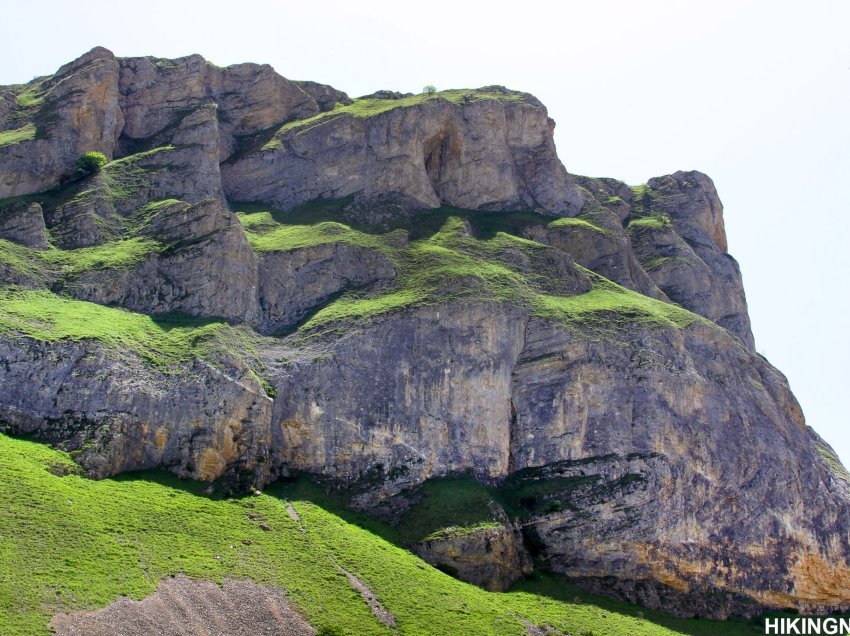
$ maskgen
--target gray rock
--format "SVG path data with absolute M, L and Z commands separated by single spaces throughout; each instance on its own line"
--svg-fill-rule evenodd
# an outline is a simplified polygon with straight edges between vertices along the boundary
M 25 246 L 40 249 L 48 248 L 48 243 L 45 223 L 42 208 L 38 203 L 29 203 L 24 202 L 0 208 L 0 238 L 13 241 Z
M 293 82 L 312 98 L 315 100 L 321 112 L 325 112 L 334 109 L 337 104 L 346 105 L 351 104 L 352 101 L 347 94 L 328 85 L 310 81 L 297 81 Z
M 0 197 L 27 194 L 41 205 L 2 208 L 0 235 L 16 242 L 0 262 L 0 283 L 36 287 L 150 314 L 176 312 L 238 323 L 218 346 L 198 348 L 203 358 L 184 356 L 169 372 L 138 354 L 95 340 L 40 342 L 7 330 L 0 334 L 0 421 L 7 432 L 32 434 L 70 450 L 94 477 L 159 466 L 200 480 L 229 479 L 257 486 L 302 470 L 357 486 L 354 506 L 374 511 L 429 479 L 470 470 L 487 484 L 535 485 L 527 511 L 517 513 L 527 545 L 543 563 L 588 587 L 677 613 L 717 617 L 785 606 L 820 612 L 850 607 L 850 493 L 847 474 L 827 444 L 808 428 L 783 376 L 754 352 L 739 270 L 727 252 L 721 205 L 710 179 L 692 171 L 653 179 L 642 193 L 612 179 L 571 178 L 557 159 L 551 121 L 536 98 L 497 87 L 418 100 L 402 97 L 380 113 L 332 107 L 348 98 L 328 86 L 286 81 L 267 66 L 214 67 L 200 57 L 119 59 L 98 48 L 50 76 L 0 90 L 0 127 L 34 137 L 0 147 Z M 683 328 L 648 322 L 626 309 L 599 310 L 595 325 L 544 320 L 535 294 L 505 302 L 461 302 L 464 293 L 484 294 L 483 273 L 448 277 L 421 303 L 290 333 L 296 323 L 350 288 L 391 288 L 397 275 L 391 251 L 409 246 L 404 231 L 385 243 L 387 252 L 340 244 L 255 254 L 224 196 L 289 208 L 321 198 L 352 197 L 341 209 L 346 221 L 385 226 L 420 222 L 413 209 L 450 205 L 499 213 L 520 208 L 578 219 L 527 229 L 526 236 L 552 247 L 494 241 L 476 253 L 504 276 L 522 275 L 534 293 L 576 297 L 591 290 L 591 276 L 573 261 L 645 295 L 675 302 L 705 317 Z M 515 569 L 511 549 L 486 551 L 514 539 L 484 534 L 462 545 L 429 547 L 443 558 L 456 549 L 501 586 Z M 86 269 L 57 267 L 44 257 L 45 225 L 54 244 L 63 250 L 102 246 L 114 256 L 128 238 L 146 248 L 132 258 L 99 260 Z M 95 149 L 112 158 L 97 174 L 68 180 L 78 155 Z M 457 240 L 473 241 L 471 225 L 465 225 Z
M 214 104 L 221 135 L 220 160 L 225 159 L 236 146 L 236 137 L 253 134 L 290 119 L 308 117 L 319 112 L 320 108 L 311 95 L 294 83 L 278 75 L 269 65 L 241 64 L 222 69 L 211 64 L 198 55 L 172 60 L 145 57 L 120 60 L 121 107 L 126 119 L 122 142 L 125 153 L 165 131 L 194 110 Z
M 511 209 L 517 207 L 535 207 L 558 215 L 574 215 L 581 206 L 581 197 L 555 154 L 552 136 L 554 124 L 536 100 L 481 99 L 459 104 L 438 97 L 414 106 L 393 108 L 372 116 L 358 116 L 343 112 L 330 114 L 313 124 L 290 127 L 269 145 L 222 164 L 222 177 L 227 196 L 233 200 L 264 201 L 285 210 L 317 198 L 339 198 L 359 193 L 369 199 L 394 194 L 413 200 L 418 207 L 431 208 L 444 204 L 467 208 Z
M 90 612 L 56 613 L 49 624 L 57 636 L 113 636 L 118 633 L 124 636 L 183 636 L 187 634 L 236 634 L 244 633 L 249 624 L 251 633 L 264 636 L 313 636 L 317 633 L 289 603 L 284 590 L 257 584 L 249 580 L 226 580 L 220 585 L 210 581 L 200 581 L 179 575 L 159 581 L 156 593 L 140 601 L 123 598 L 100 610 Z
M 511 408 L 509 394 L 512 368 L 522 346 L 523 311 L 487 305 L 456 304 L 428 308 L 381 317 L 330 342 L 295 348 L 285 340 L 279 348 L 268 348 L 260 354 L 277 390 L 272 431 L 276 462 L 284 473 L 301 469 L 355 482 L 379 463 L 388 468 L 403 467 L 381 492 L 367 495 L 361 503 L 365 507 L 383 497 L 432 477 L 472 468 L 484 480 L 506 474 L 509 460 Z
M 32 139 L 0 147 L 0 198 L 42 191 L 57 185 L 60 180 L 73 172 L 76 160 L 85 152 L 98 150 L 110 158 L 124 123 L 122 111 L 119 107 L 118 62 L 110 51 L 98 47 L 74 61 L 62 67 L 52 76 L 35 80 L 17 91 L 15 111 L 6 115 L 6 126 L 15 129 L 28 124 L 35 128 Z
M 240 225 L 230 210 L 213 199 L 191 206 L 183 201 L 165 206 L 141 231 L 162 242 L 162 247 L 151 252 L 138 263 L 121 269 L 91 269 L 60 279 L 54 286 L 54 290 L 70 293 L 77 298 L 106 305 L 118 305 L 132 310 L 151 314 L 180 313 L 198 317 L 217 318 L 256 325 L 259 319 L 258 291 L 259 285 L 257 260 Z
M 532 571 L 531 560 L 524 547 L 519 529 L 503 525 L 470 530 L 463 528 L 450 528 L 413 546 L 413 551 L 428 563 L 460 579 L 491 591 L 505 591 L 513 584 Z
M 651 278 L 670 299 L 686 308 L 710 319 L 731 331 L 751 350 L 754 345 L 740 271 L 737 263 L 726 251 L 726 239 L 722 215 L 722 206 L 710 178 L 697 172 L 678 172 L 669 176 L 650 179 L 648 195 L 642 205 L 641 215 L 661 219 L 660 223 L 647 226 L 635 221 L 629 224 L 628 231 L 635 251 Z
M 224 476 L 242 483 L 262 484 L 268 480 L 269 422 L 272 404 L 248 367 L 237 360 L 231 360 L 231 366 L 219 369 L 199 360 L 169 374 L 152 367 L 130 352 L 119 354 L 95 342 L 66 342 L 48 343 L 4 337 L 0 341 L 0 357 L 4 366 L 0 378 L 0 422 L 5 433 L 30 434 L 68 449 L 94 478 L 147 468 L 164 467 L 183 477 L 210 480 Z
M 395 267 L 387 257 L 376 250 L 339 243 L 330 243 L 323 245 L 284 252 L 269 252 L 262 255 L 259 262 L 259 299 L 261 315 L 260 331 L 264 333 L 275 333 L 293 326 L 306 316 L 310 310 L 339 292 L 349 289 L 364 287 L 378 282 L 392 279 L 397 273 Z
M 846 552 L 850 512 L 847 484 L 825 463 L 784 378 L 763 359 L 741 347 L 726 333 L 697 323 L 683 331 L 632 329 L 619 347 L 580 338 L 559 328 L 532 321 L 527 329 L 524 350 L 513 373 L 512 395 L 516 406 L 511 471 L 539 467 L 538 477 L 582 477 L 570 487 L 551 495 L 564 509 L 534 519 L 532 525 L 551 568 L 575 578 L 614 577 L 619 585 L 605 587 L 635 601 L 689 615 L 723 617 L 730 613 L 757 613 L 754 602 L 774 606 L 793 605 L 807 609 L 843 606 L 848 592 L 842 570 Z M 645 592 L 654 587 L 656 600 Z
M 526 230 L 526 236 L 531 239 L 554 247 L 566 253 L 579 264 L 625 287 L 651 297 L 667 300 L 666 296 L 656 285 L 643 268 L 633 252 L 631 244 L 617 216 L 609 209 L 598 209 L 575 220 L 580 222 L 559 226 L 535 226 Z

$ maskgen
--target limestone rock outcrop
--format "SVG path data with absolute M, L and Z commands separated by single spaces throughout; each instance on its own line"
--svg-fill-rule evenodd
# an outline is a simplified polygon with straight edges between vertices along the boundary
M 530 559 L 522 543 L 521 535 L 517 529 L 506 525 L 494 526 L 473 529 L 455 528 L 426 539 L 413 547 L 413 551 L 427 562 L 460 579 L 492 591 L 504 591 L 526 574 L 530 574 L 532 570 Z
M 374 114 L 343 110 L 281 127 L 276 136 L 255 152 L 240 154 L 222 165 L 223 183 L 229 199 L 269 202 L 284 210 L 318 198 L 339 198 L 360 192 L 368 199 L 391 194 L 417 207 L 433 208 L 443 204 L 466 208 L 511 209 L 518 207 L 535 207 L 559 215 L 570 215 L 581 207 L 580 195 L 557 158 L 552 137 L 554 125 L 541 104 L 529 96 L 520 97 L 497 87 L 484 100 L 472 92 L 458 103 L 443 97 L 407 106 L 405 100 L 395 100 L 399 106 L 381 111 L 379 106 Z
M 56 185 L 59 179 L 71 172 L 78 157 L 86 151 L 98 151 L 111 158 L 124 123 L 119 103 L 119 63 L 112 53 L 99 46 L 75 61 L 62 67 L 52 76 L 35 81 L 14 92 L 6 90 L 8 109 L 1 123 L 4 130 L 24 131 L 20 142 L 0 146 L 0 198 L 42 191 Z
M 526 548 L 535 562 L 595 590 L 683 614 L 717 617 L 785 607 L 821 612 L 850 608 L 850 488 L 847 474 L 827 443 L 808 427 L 784 377 L 755 351 L 739 268 L 728 252 L 720 200 L 708 176 L 680 171 L 632 188 L 614 179 L 570 176 L 557 159 L 547 110 L 532 96 L 498 87 L 420 95 L 382 93 L 354 100 L 328 85 L 286 80 L 267 66 L 245 64 L 219 69 L 196 55 L 174 60 L 117 57 L 98 47 L 55 73 L 22 86 L 0 87 L 0 366 L 0 428 L 65 447 L 94 478 L 159 466 L 186 477 L 253 487 L 302 472 L 333 480 L 359 510 L 401 509 L 426 480 L 461 474 L 519 494 L 503 527 L 428 542 L 422 553 L 483 585 L 501 590 L 526 569 Z M 98 172 L 83 175 L 74 169 L 79 154 L 94 150 L 110 159 Z
M 215 200 L 208 200 L 194 205 L 176 201 L 162 205 L 149 213 L 139 235 L 153 240 L 149 250 L 136 263 L 118 268 L 89 269 L 65 275 L 52 286 L 55 291 L 66 292 L 80 299 L 106 305 L 117 305 L 148 314 L 163 314 L 178 312 L 191 316 L 224 318 L 229 321 L 256 324 L 258 320 L 258 263 L 233 212 Z
M 394 265 L 386 256 L 375 250 L 344 244 L 325 244 L 286 252 L 270 252 L 261 256 L 259 263 L 259 301 L 261 314 L 259 330 L 264 333 L 273 333 L 292 328 L 312 310 L 334 295 L 348 289 L 365 287 L 373 284 L 392 279 L 397 273 Z
M 103 477 L 129 471 L 165 466 L 180 476 L 211 480 L 223 477 L 257 486 L 268 481 L 269 425 L 272 403 L 250 369 L 233 359 L 226 361 L 234 366 L 215 365 L 199 360 L 186 363 L 183 373 L 175 374 L 178 368 L 156 369 L 132 352 L 115 353 L 96 342 L 15 342 L 4 339 L 0 344 L 3 372 L 0 376 L 0 391 L 4 395 L 0 411 L 3 432 L 14 434 L 34 434 L 71 451 L 93 477 Z

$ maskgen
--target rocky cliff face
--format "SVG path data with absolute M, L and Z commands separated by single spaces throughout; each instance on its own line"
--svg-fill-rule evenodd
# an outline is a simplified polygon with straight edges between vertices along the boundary
M 537 562 L 592 588 L 676 612 L 719 617 L 773 606 L 823 611 L 850 606 L 850 492 L 847 477 L 828 445 L 808 428 L 783 376 L 754 350 L 740 273 L 727 248 L 720 200 L 708 176 L 679 171 L 633 189 L 616 180 L 569 176 L 554 152 L 551 120 L 536 98 L 497 87 L 414 96 L 388 93 L 355 100 L 326 85 L 285 80 L 268 67 L 247 64 L 221 69 L 196 56 L 174 60 L 118 57 L 96 48 L 50 77 L 0 90 L 0 342 L 0 421 L 5 431 L 32 434 L 71 450 L 95 478 L 158 465 L 188 477 L 259 487 L 279 477 L 307 471 L 347 485 L 353 505 L 391 518 L 404 512 L 425 480 L 469 471 L 490 486 L 523 493 L 513 500 L 505 537 L 479 533 L 419 548 L 479 583 L 501 588 L 521 571 L 526 547 Z M 111 160 L 95 175 L 74 172 L 76 157 L 95 149 Z

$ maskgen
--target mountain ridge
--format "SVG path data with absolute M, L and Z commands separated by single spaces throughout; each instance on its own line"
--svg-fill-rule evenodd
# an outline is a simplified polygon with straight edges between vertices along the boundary
M 831 448 L 808 428 L 784 377 L 755 351 L 739 267 L 728 253 L 720 199 L 709 177 L 693 170 L 655 178 L 641 186 L 568 174 L 555 153 L 552 120 L 534 97 L 500 87 L 354 99 L 327 85 L 286 80 L 267 66 L 244 64 L 221 69 L 194 55 L 176 60 L 117 57 L 98 47 L 48 77 L 0 93 L 0 334 L 0 422 L 7 433 L 31 434 L 69 451 L 93 477 L 159 467 L 225 488 L 261 488 L 273 480 L 304 473 L 338 480 L 352 506 L 400 523 L 428 481 L 471 472 L 482 482 L 527 489 L 527 506 L 492 500 L 508 538 L 544 568 L 566 575 L 588 588 L 686 615 L 719 617 L 785 607 L 824 612 L 850 605 L 850 489 Z M 88 151 L 102 152 L 109 162 L 89 175 L 74 174 L 76 160 Z M 435 563 L 455 548 L 429 545 Z

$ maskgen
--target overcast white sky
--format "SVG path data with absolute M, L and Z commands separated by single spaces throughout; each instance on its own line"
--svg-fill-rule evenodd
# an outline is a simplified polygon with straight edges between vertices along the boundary
M 248 61 L 269 63 L 285 77 L 329 83 L 355 97 L 382 88 L 418 93 L 428 83 L 441 89 L 501 84 L 538 95 L 557 122 L 556 139 L 561 160 L 572 173 L 616 177 L 633 184 L 680 169 L 698 169 L 713 177 L 725 205 L 730 251 L 741 263 L 758 349 L 787 375 L 809 421 L 836 449 L 846 465 L 850 465 L 848 408 L 850 234 L 844 222 L 850 210 L 850 5 L 846 0 L 771 1 L 719 0 L 712 2 L 653 1 L 472 2 L 433 0 L 426 2 L 228 2 L 160 0 L 132 3 L 85 0 L 81 2 L 5 2 L 3 9 L 4 34 L 0 41 L 0 84 L 19 83 L 50 72 L 98 44 L 121 56 L 152 55 L 171 58 L 198 52 L 219 66 Z

